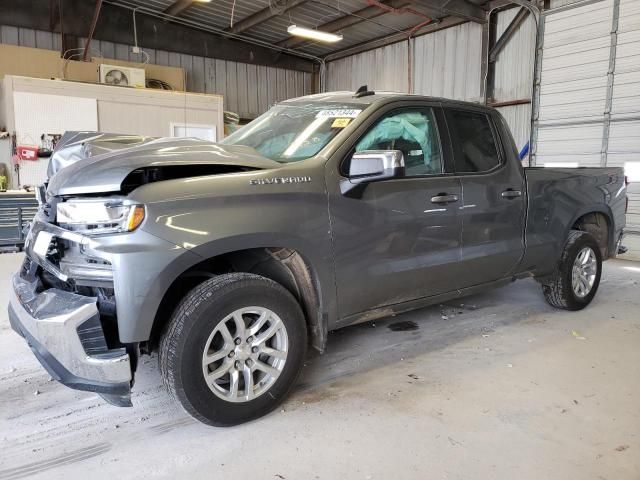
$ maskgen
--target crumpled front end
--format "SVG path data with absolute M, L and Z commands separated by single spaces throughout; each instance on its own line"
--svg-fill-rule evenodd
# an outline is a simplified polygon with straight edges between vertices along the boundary
M 48 222 L 46 214 L 41 210 L 35 217 L 25 244 L 26 257 L 22 267 L 13 277 L 9 308 L 9 316 L 12 328 L 23 336 L 40 362 L 53 378 L 74 389 L 96 392 L 112 404 L 120 406 L 131 406 L 130 391 L 132 380 L 132 362 L 126 348 L 108 341 L 101 320 L 101 310 L 109 309 L 109 301 L 90 294 L 110 291 L 112 284 L 111 264 L 106 254 L 91 250 L 94 240 L 84 235 L 61 228 Z M 58 251 L 63 243 L 70 254 L 63 261 Z M 82 256 L 82 262 L 68 260 L 75 254 Z

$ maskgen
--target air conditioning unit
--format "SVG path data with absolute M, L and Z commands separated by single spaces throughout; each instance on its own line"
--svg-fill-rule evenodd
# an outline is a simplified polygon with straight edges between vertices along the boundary
M 145 86 L 145 69 L 120 66 L 114 65 L 100 64 L 99 69 L 99 77 L 100 83 L 111 85 L 126 86 L 144 88 Z

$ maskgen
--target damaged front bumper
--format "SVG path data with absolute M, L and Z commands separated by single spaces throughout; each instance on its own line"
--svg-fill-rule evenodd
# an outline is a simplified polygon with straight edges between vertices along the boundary
M 74 389 L 96 392 L 110 403 L 119 406 L 131 406 L 130 391 L 132 380 L 131 359 L 125 348 L 109 349 L 102 328 L 96 298 L 81 295 L 55 288 L 39 291 L 37 278 L 29 277 L 23 268 L 21 272 L 15 274 L 12 279 L 12 290 L 10 294 L 9 317 L 12 328 L 25 339 L 42 365 L 54 379 Z M 87 237 L 73 233 L 39 220 L 37 215 L 25 245 L 27 264 L 34 263 L 61 279 L 67 277 L 46 256 L 47 247 L 53 236 L 87 245 L 90 241 Z

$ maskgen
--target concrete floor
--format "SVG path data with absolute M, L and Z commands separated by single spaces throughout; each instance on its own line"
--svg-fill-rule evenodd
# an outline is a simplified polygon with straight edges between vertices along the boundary
M 194 421 L 173 404 L 161 386 L 155 358 L 145 359 L 139 372 L 130 410 L 109 406 L 93 394 L 73 391 L 51 381 L 19 337 L 10 331 L 4 308 L 0 314 L 0 479 L 31 477 L 41 479 L 109 478 L 272 479 L 560 479 L 640 479 L 640 264 L 618 260 L 607 262 L 600 290 L 593 304 L 582 312 L 555 311 L 544 302 L 538 284 L 528 279 L 495 291 L 456 302 L 331 333 L 327 354 L 309 358 L 297 390 L 279 410 L 255 422 L 230 429 L 209 428 Z M 9 273 L 19 265 L 21 255 L 0 255 L 0 304 L 6 304 Z

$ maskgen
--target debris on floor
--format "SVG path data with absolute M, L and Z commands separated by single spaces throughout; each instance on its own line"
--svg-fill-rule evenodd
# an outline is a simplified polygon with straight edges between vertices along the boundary
M 587 339 L 578 332 L 574 330 L 573 332 L 572 330 L 572 334 L 576 339 L 581 340 L 585 340 Z

